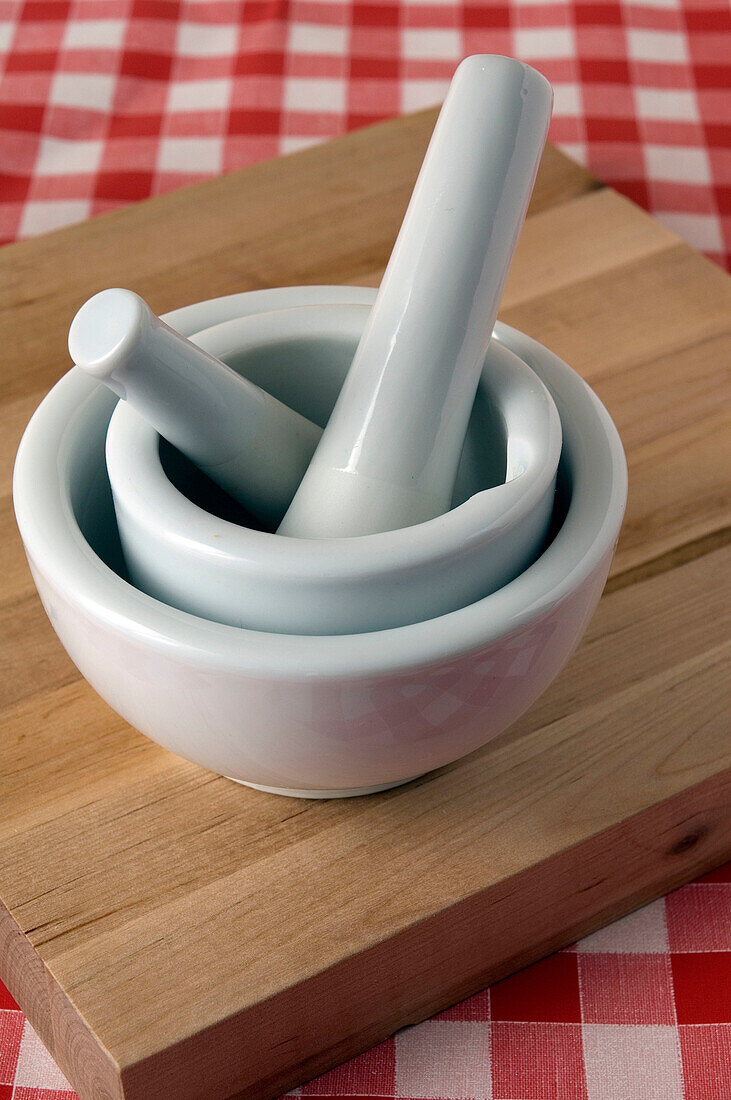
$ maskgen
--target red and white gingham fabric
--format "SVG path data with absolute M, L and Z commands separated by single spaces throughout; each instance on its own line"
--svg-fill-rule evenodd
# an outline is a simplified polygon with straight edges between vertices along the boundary
M 695 246 L 725 265 L 731 264 L 731 105 L 728 94 L 731 69 L 731 25 L 727 0 L 25 0 L 0 0 L 0 241 L 33 235 L 123 204 L 321 140 L 365 124 L 441 101 L 457 61 L 468 52 L 508 53 L 535 64 L 553 82 L 556 95 L 552 139 L 605 180 L 646 207 Z
M 731 20 L 725 0 L 70 0 L 0 1 L 0 242 L 25 237 L 345 132 L 376 120 L 440 102 L 458 60 L 470 52 L 501 52 L 532 62 L 553 82 L 556 97 L 551 139 L 718 262 L 731 268 Z M 730 1100 L 731 1089 L 731 866 L 689 886 L 371 1051 L 300 1090 L 304 1095 L 469 1100 Z M 31 1028 L 0 986 L 0 1100 L 70 1100 L 73 1095 Z
M 731 1095 L 731 863 L 606 928 L 423 1023 L 404 1030 L 377 1047 L 293 1092 L 296 1096 L 431 1100 L 728 1100 Z M 74 1095 L 29 1024 L 0 985 L 0 1100 L 74 1100 Z

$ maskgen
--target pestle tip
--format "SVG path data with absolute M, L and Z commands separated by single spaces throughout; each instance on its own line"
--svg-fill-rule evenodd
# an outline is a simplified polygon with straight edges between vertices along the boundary
M 68 348 L 72 359 L 77 366 L 100 379 L 109 380 L 135 347 L 150 323 L 150 311 L 143 299 L 133 292 L 122 288 L 111 288 L 98 293 L 84 303 L 75 316 L 69 329 Z
M 508 56 L 493 54 L 475 54 L 464 58 L 456 68 L 453 80 L 454 86 L 465 85 L 469 88 L 472 83 L 476 89 L 484 79 L 502 80 L 518 78 L 521 82 L 521 94 L 523 99 L 530 98 L 550 113 L 553 100 L 553 90 L 549 81 L 537 70 L 526 63 Z

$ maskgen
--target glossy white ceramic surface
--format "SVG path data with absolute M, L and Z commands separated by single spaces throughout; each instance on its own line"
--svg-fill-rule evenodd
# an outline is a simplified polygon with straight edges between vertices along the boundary
M 276 524 L 282 518 L 306 469 L 322 430 L 229 368 L 202 345 L 197 346 L 156 317 L 139 295 L 121 288 L 112 288 L 96 294 L 80 308 L 70 327 L 68 345 L 73 362 L 103 382 L 228 493 L 261 518 Z
M 283 534 L 311 538 L 363 535 L 419 523 L 444 513 L 449 506 L 465 433 L 508 270 L 528 204 L 550 120 L 552 93 L 548 81 L 531 67 L 507 57 L 478 55 L 466 58 L 458 67 L 441 111 L 374 306 L 334 410 L 312 460 L 279 529 Z
M 128 572 L 137 587 L 173 606 L 231 625 L 296 634 L 341 634 L 383 629 L 434 617 L 470 603 L 509 582 L 533 561 L 544 544 L 552 510 L 556 471 L 561 451 L 561 426 L 556 406 L 539 378 L 511 351 L 495 343 L 488 353 L 461 465 L 457 506 L 431 521 L 398 530 L 345 539 L 297 539 L 241 526 L 210 513 L 204 490 L 200 507 L 180 492 L 186 481 L 169 479 L 163 466 L 157 432 L 122 401 L 112 416 L 107 439 L 107 464 Z M 226 322 L 197 334 L 196 340 L 320 423 L 325 423 L 369 314 L 368 305 L 322 305 L 281 309 Z
M 169 607 L 135 589 L 117 574 L 119 551 L 103 457 L 106 431 L 116 398 L 76 368 L 61 379 L 34 414 L 19 448 L 14 475 L 14 499 L 17 520 L 40 596 L 62 644 L 91 684 L 121 716 L 161 745 L 219 773 L 268 788 L 338 792 L 399 782 L 452 761 L 490 740 L 523 713 L 551 682 L 577 644 L 596 606 L 608 572 L 626 501 L 626 466 L 619 436 L 603 406 L 580 378 L 545 348 L 501 324 L 496 337 L 532 366 L 550 389 L 565 427 L 560 479 L 568 510 L 554 539 L 536 563 L 499 591 L 464 608 L 432 620 L 390 630 L 335 637 L 279 635 L 220 625 Z M 349 288 L 289 288 L 200 303 L 187 316 L 193 331 L 244 313 L 307 302 L 367 303 L 371 292 Z

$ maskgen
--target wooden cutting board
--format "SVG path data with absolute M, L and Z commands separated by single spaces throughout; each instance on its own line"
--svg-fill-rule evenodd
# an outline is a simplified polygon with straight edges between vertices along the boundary
M 10 512 L 10 470 L 21 429 L 46 390 L 68 368 L 64 333 L 82 299 L 108 284 L 134 287 L 159 313 L 198 299 L 253 288 L 300 283 L 377 283 L 402 216 L 435 116 L 427 111 L 1 251 L 1 637 L 5 653 L 2 690 L 0 869 L 2 976 L 83 1098 L 272 1097 L 722 861 L 731 849 L 727 651 L 728 398 L 731 298 L 729 279 L 638 209 L 549 148 L 509 282 L 502 317 L 552 347 L 592 383 L 618 422 L 630 460 L 630 505 L 608 589 L 583 644 L 555 685 L 521 722 L 488 747 L 451 767 L 385 795 L 340 802 L 293 802 L 236 786 L 158 748 L 126 725 L 83 682 L 58 643 L 36 597 Z

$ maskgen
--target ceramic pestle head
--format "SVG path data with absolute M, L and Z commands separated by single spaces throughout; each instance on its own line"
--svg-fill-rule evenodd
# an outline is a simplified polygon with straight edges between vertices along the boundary
M 77 366 L 102 381 L 228 493 L 263 521 L 275 525 L 282 517 L 302 477 L 322 432 L 319 428 L 161 321 L 140 296 L 126 289 L 114 288 L 97 293 L 81 307 L 70 326 L 69 353 Z

